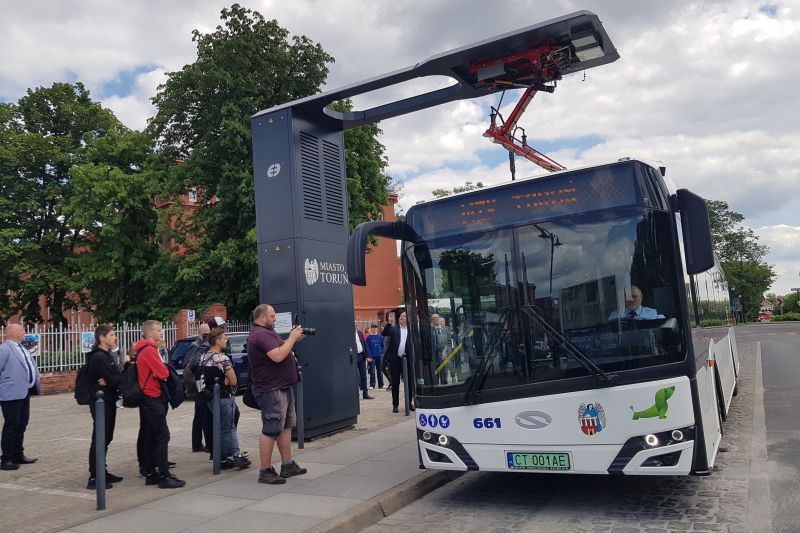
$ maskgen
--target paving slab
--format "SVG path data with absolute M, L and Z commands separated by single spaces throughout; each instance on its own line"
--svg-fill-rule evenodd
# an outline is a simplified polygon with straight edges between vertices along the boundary
M 362 503 L 361 499 L 317 495 L 292 492 L 284 492 L 249 506 L 244 509 L 264 512 L 286 514 L 319 518 L 331 518 L 350 508 Z

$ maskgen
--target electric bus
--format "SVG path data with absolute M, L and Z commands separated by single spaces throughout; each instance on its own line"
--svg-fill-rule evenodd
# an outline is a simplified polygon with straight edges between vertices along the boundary
M 420 466 L 428 469 L 601 474 L 652 475 L 708 474 L 712 471 L 735 388 L 739 364 L 725 280 L 713 254 L 706 201 L 685 189 L 675 191 L 662 169 L 629 158 L 609 164 L 521 180 L 411 206 L 402 222 L 368 222 L 356 227 L 348 246 L 348 274 L 353 284 L 366 284 L 364 255 L 371 235 L 400 240 L 405 304 L 412 347 L 408 360 L 408 377 L 413 383 Z

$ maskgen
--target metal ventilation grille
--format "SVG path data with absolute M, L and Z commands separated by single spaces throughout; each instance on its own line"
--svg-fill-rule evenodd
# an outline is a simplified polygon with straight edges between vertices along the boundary
M 300 137 L 301 167 L 303 210 L 304 219 L 323 222 L 323 186 L 320 168 L 319 141 L 316 136 L 301 132 Z
M 334 224 L 343 226 L 345 222 L 345 208 L 343 196 L 343 178 L 340 164 L 341 158 L 339 145 L 323 141 L 323 171 L 325 183 L 325 205 L 327 222 Z

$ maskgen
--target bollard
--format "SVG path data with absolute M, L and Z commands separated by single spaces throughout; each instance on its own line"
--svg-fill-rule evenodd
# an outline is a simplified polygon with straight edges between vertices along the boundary
M 212 416 L 213 422 L 212 426 L 213 442 L 213 474 L 217 476 L 220 472 L 221 458 L 221 422 L 220 418 L 221 414 L 220 393 L 220 389 L 219 378 L 217 377 L 213 388 L 212 411 Z
M 301 366 L 298 360 L 297 368 L 299 380 L 295 387 L 295 395 L 297 424 L 296 427 L 298 447 L 300 449 L 304 449 L 304 404 L 303 387 Z
M 95 471 L 96 493 L 97 510 L 105 510 L 106 506 L 106 460 L 105 435 L 106 431 L 105 424 L 105 410 L 104 395 L 103 391 L 98 390 L 96 394 L 97 399 L 94 405 L 95 413 Z
M 409 416 L 410 412 L 409 408 L 410 402 L 410 397 L 408 383 L 408 366 L 407 357 L 403 355 L 402 360 L 402 376 L 404 387 L 405 416 Z

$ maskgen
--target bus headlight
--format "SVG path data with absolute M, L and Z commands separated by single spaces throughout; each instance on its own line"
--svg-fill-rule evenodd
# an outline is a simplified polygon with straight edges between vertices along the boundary
M 426 431 L 422 433 L 422 436 L 425 441 L 430 441 L 431 437 L 431 433 L 427 431 Z
M 655 447 L 659 445 L 659 441 L 656 435 L 652 434 L 647 434 L 644 439 L 647 445 L 651 447 Z
M 683 441 L 684 437 L 684 435 L 682 431 L 676 429 L 672 431 L 671 435 L 673 440 L 677 442 L 679 442 Z
M 447 446 L 449 442 L 449 438 L 445 435 L 441 435 L 438 437 L 438 441 L 439 445 L 443 446 Z

